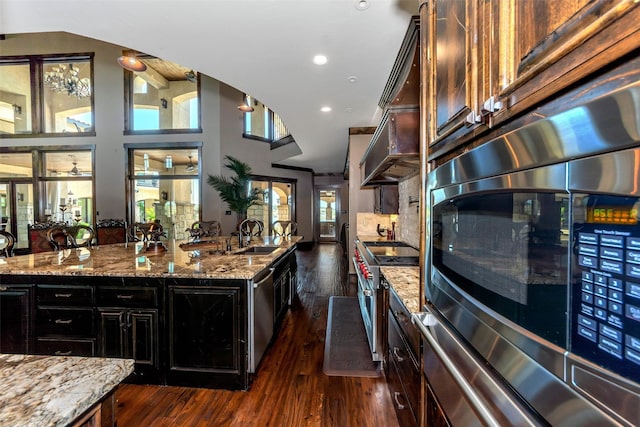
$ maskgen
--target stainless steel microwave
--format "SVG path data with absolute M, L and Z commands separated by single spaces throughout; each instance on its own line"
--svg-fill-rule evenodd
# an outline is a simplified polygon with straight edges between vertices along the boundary
M 430 229 L 425 290 L 430 310 L 468 344 L 537 415 L 552 425 L 562 425 L 570 418 L 575 425 L 640 425 L 640 236 L 640 85 L 633 85 L 556 116 L 528 125 L 468 152 L 438 168 L 429 175 Z

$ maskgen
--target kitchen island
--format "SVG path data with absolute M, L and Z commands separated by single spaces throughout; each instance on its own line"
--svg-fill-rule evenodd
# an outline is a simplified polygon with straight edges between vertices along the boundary
M 0 353 L 12 353 L 135 358 L 135 372 L 128 380 L 133 382 L 235 389 L 247 389 L 263 354 L 277 330 L 295 289 L 295 247 L 301 236 L 288 237 L 253 237 L 248 248 L 237 248 L 237 238 L 228 252 L 220 253 L 221 245 L 210 242 L 167 242 L 167 250 L 148 250 L 144 242 L 109 245 L 41 253 L 0 259 L 0 302 L 3 308 L 0 314 Z
M 133 372 L 134 360 L 78 357 L 61 357 L 0 354 L 0 382 L 2 389 L 0 396 L 0 424 L 8 426 L 69 426 L 80 425 L 94 417 L 95 425 L 101 425 L 101 419 L 112 421 L 110 425 L 115 425 L 115 400 L 112 394 L 120 383 Z

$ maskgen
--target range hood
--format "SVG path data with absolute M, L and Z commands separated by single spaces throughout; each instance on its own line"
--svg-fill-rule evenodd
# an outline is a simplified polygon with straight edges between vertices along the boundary
M 362 177 L 361 186 L 374 186 L 386 184 L 395 184 L 418 171 L 420 167 L 419 158 L 419 109 L 414 107 L 408 108 L 390 108 L 386 110 L 361 161 L 360 167 Z
M 418 172 L 420 168 L 419 157 L 419 84 L 420 78 L 419 17 L 412 18 L 387 84 L 378 105 L 384 112 L 380 122 L 360 163 L 361 179 L 361 186 L 375 186 L 387 184 L 396 184 L 400 181 Z

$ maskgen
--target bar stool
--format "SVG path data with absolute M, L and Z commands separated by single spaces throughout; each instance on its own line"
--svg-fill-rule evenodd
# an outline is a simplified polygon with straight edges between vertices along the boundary
M 94 230 L 90 227 L 86 225 L 64 225 L 50 228 L 47 233 L 47 238 L 56 251 L 63 249 L 86 247 L 91 247 L 95 236 Z
M 12 233 L 4 230 L 0 230 L 0 254 L 4 254 L 6 258 L 13 256 L 13 249 L 15 242 L 15 238 Z
M 282 237 L 294 235 L 297 231 L 297 225 L 295 222 L 282 220 L 277 220 L 272 225 L 272 232 L 273 236 L 280 236 Z

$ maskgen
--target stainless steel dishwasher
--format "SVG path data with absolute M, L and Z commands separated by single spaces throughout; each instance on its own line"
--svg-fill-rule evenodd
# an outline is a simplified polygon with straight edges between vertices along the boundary
M 274 292 L 273 279 L 274 268 L 269 268 L 266 273 L 255 278 L 251 282 L 249 289 L 249 362 L 249 372 L 254 373 L 273 336 L 274 314 L 274 303 L 273 296 Z

